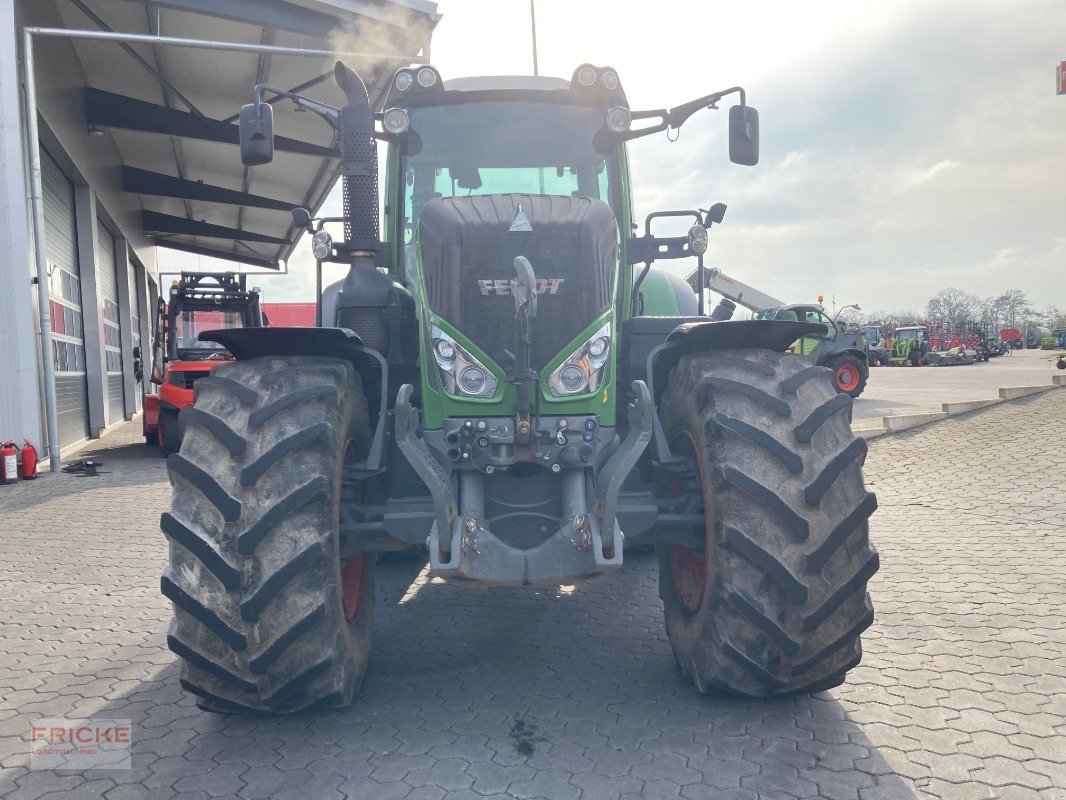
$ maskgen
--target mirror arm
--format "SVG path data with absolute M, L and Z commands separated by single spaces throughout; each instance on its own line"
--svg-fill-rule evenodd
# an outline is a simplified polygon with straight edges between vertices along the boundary
M 263 94 L 269 91 L 280 97 L 291 99 L 298 108 L 315 113 L 336 129 L 339 127 L 340 110 L 324 103 L 319 102 L 295 93 L 265 84 L 257 84 L 254 90 L 254 102 L 259 105 L 264 103 Z
M 631 112 L 632 120 L 658 118 L 661 122 L 644 128 L 628 131 L 618 137 L 626 141 L 662 131 L 668 128 L 678 129 L 697 111 L 703 108 L 716 108 L 716 104 L 730 94 L 739 93 L 741 106 L 746 106 L 746 92 L 741 86 L 735 86 L 728 89 L 711 94 L 683 104 L 672 109 L 662 109 Z

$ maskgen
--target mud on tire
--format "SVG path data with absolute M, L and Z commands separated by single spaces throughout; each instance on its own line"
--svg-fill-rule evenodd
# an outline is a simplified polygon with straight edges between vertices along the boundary
M 341 563 L 338 536 L 340 479 L 345 452 L 363 453 L 369 439 L 367 406 L 358 376 L 347 362 L 326 358 L 265 357 L 221 366 L 197 383 L 194 407 L 182 411 L 182 450 L 167 459 L 173 491 L 173 508 L 160 519 L 170 546 L 170 559 L 161 581 L 162 592 L 175 606 L 167 644 L 181 658 L 181 683 L 207 710 L 281 714 L 308 708 L 337 707 L 350 703 L 362 679 L 370 647 L 374 597 L 373 556 Z
M 679 453 L 692 458 L 692 466 L 676 490 L 701 493 L 707 526 L 704 550 L 659 546 L 660 584 L 668 635 L 679 666 L 701 692 L 715 691 L 755 697 L 818 691 L 839 685 L 861 658 L 860 634 L 873 622 L 873 608 L 865 586 L 878 567 L 878 554 L 870 542 L 868 519 L 877 506 L 875 496 L 865 490 L 861 469 L 867 450 L 866 440 L 854 438 L 850 428 L 851 397 L 837 393 L 830 369 L 811 366 L 807 360 L 760 349 L 693 355 L 683 358 L 672 374 L 660 411 L 668 439 Z

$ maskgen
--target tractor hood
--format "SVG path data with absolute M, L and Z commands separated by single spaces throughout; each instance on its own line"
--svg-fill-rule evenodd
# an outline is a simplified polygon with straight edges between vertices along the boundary
M 609 205 L 597 199 L 569 196 L 501 194 L 433 199 L 425 204 L 419 223 L 419 244 L 427 302 L 433 312 L 447 321 L 505 370 L 511 366 L 515 309 L 510 282 L 515 276 L 513 262 L 516 255 L 527 258 L 536 274 L 539 299 L 532 349 L 532 368 L 540 370 L 609 308 L 613 298 L 618 247 L 618 226 Z

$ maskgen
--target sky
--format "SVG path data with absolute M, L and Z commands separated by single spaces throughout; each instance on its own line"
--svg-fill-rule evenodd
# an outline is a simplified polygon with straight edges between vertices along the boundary
M 760 114 L 762 159 L 754 168 L 728 162 L 726 110 L 699 112 L 685 124 L 676 143 L 659 134 L 629 144 L 638 220 L 651 211 L 728 204 L 725 222 L 713 229 L 706 263 L 787 302 L 859 303 L 865 312 L 918 310 L 942 287 L 959 287 L 983 297 L 1022 288 L 1038 306 L 1066 304 L 1066 96 L 1055 96 L 1055 66 L 1066 58 L 1066 3 L 1059 0 L 918 0 L 713 3 L 670 0 L 646 3 L 617 0 L 536 0 L 539 73 L 567 78 L 582 61 L 616 67 L 633 109 L 667 107 L 740 83 Z M 431 61 L 446 78 L 480 74 L 533 74 L 528 0 L 438 0 L 443 17 L 433 37 Z M 313 301 L 313 262 L 305 239 L 290 260 L 288 276 L 263 276 L 258 281 L 268 302 Z M 161 269 L 189 268 L 188 256 L 160 250 Z M 339 213 L 339 197 L 333 195 L 322 213 Z M 683 273 L 691 267 L 675 261 L 668 267 Z

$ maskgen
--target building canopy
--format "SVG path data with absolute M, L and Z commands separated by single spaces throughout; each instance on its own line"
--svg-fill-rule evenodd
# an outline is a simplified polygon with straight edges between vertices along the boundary
M 337 163 L 332 130 L 314 114 L 296 112 L 290 101 L 275 99 L 276 159 L 269 165 L 245 168 L 239 157 L 237 115 L 257 83 L 306 92 L 325 102 L 340 106 L 344 97 L 331 79 L 334 59 L 294 55 L 215 51 L 196 48 L 75 40 L 72 45 L 84 71 L 84 102 L 88 133 L 112 137 L 118 152 L 122 202 L 138 205 L 141 230 L 159 246 L 273 269 L 290 255 L 301 231 L 294 229 L 289 211 L 297 205 L 317 210 L 335 182 Z M 55 0 L 65 27 L 366 54 L 343 59 L 365 78 L 374 104 L 379 106 L 392 73 L 401 65 L 423 61 L 437 17 L 435 2 L 413 0 Z

